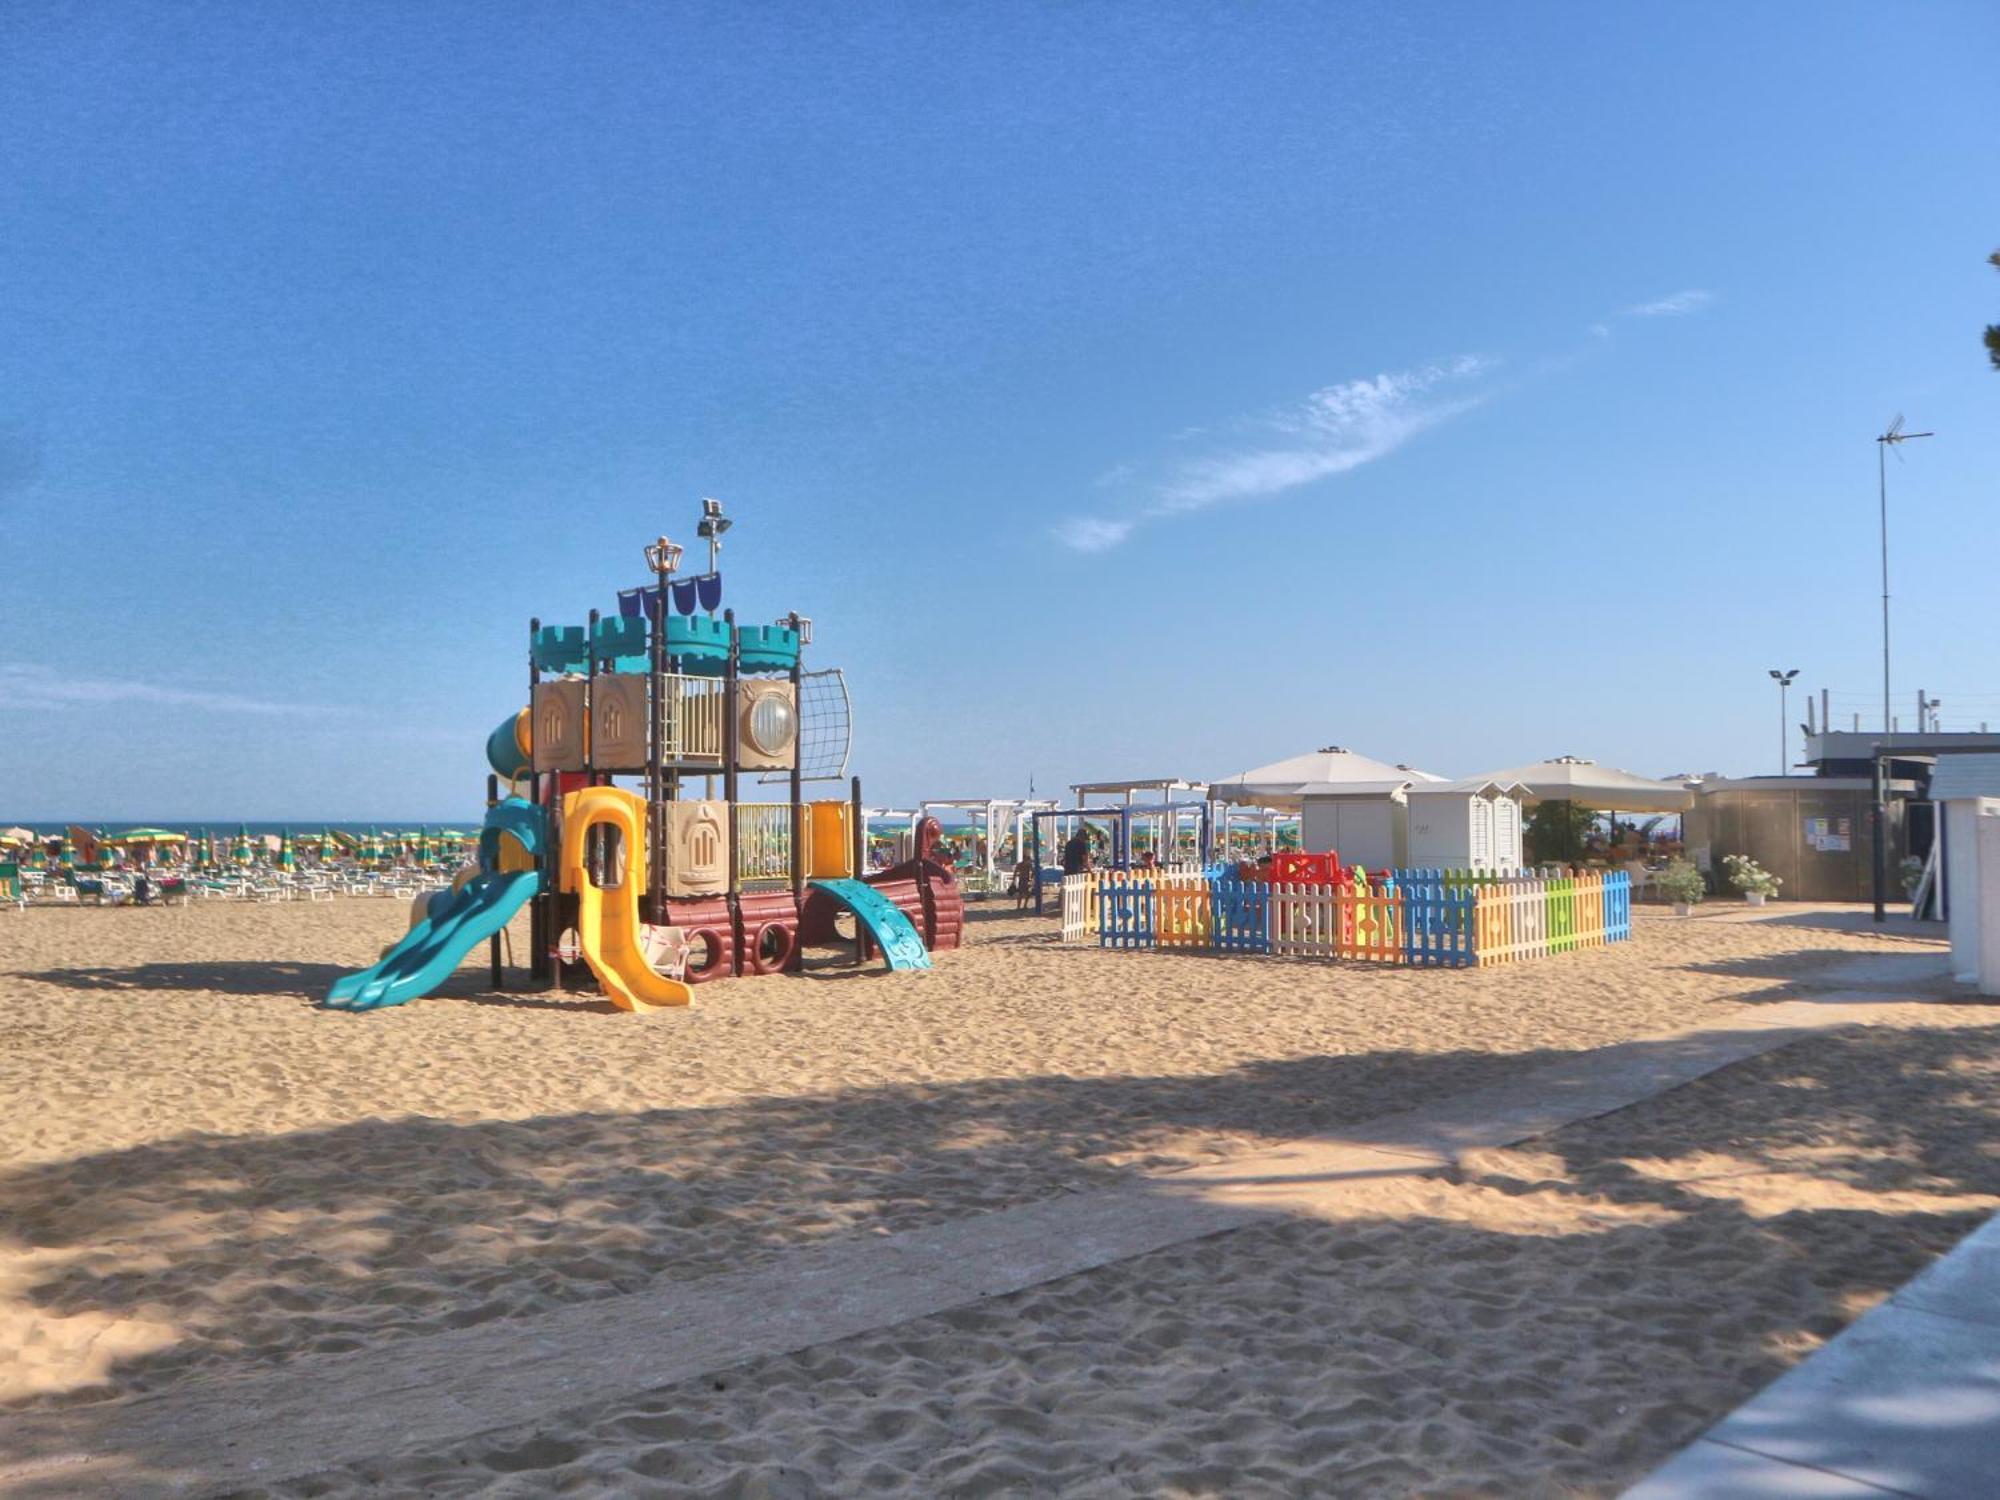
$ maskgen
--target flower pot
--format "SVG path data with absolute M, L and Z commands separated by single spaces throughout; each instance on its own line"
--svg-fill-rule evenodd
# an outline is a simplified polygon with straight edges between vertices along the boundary
M 1767 893 L 1759 891 L 1750 891 L 1743 893 L 1746 904 L 1752 907 L 1762 907 L 1766 903 Z
M 1678 917 L 1691 917 L 1693 910 L 1693 904 L 1688 902 L 1674 902 L 1673 907 L 1674 914 Z

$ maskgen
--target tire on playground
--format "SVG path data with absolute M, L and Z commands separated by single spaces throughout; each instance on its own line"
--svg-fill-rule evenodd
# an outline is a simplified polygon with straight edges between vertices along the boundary
M 782 920 L 769 920 L 760 925 L 745 946 L 744 956 L 746 966 L 753 974 L 766 975 L 784 973 L 791 963 L 797 947 L 797 931 L 794 925 Z M 781 940 L 776 949 L 774 957 L 765 956 L 765 938 L 775 931 Z
M 690 958 L 682 980 L 691 985 L 729 976 L 733 969 L 730 950 L 733 945 L 732 935 L 713 926 L 702 926 L 687 930 L 687 940 L 690 946 Z M 698 964 L 693 956 L 697 950 L 704 956 Z

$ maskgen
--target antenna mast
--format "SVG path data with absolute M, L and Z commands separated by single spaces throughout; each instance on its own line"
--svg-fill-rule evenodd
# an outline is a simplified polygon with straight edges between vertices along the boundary
M 1891 727 L 1890 606 L 1886 493 L 1886 455 L 1890 448 L 1911 440 L 1933 436 L 1933 432 L 1910 433 L 1903 430 L 1904 419 L 1900 412 L 1878 438 L 1878 495 L 1881 557 L 1882 653 L 1882 730 L 1886 736 Z

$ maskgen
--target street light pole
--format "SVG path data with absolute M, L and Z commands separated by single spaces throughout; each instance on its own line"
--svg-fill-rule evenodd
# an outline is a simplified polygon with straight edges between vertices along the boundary
M 1769 668 L 1769 676 L 1778 683 L 1780 691 L 1780 751 L 1779 776 L 1788 776 L 1788 742 L 1789 738 L 1788 697 L 1789 687 L 1798 674 L 1799 669 L 1782 670 Z
M 1899 413 L 1885 432 L 1878 437 L 1878 501 L 1881 545 L 1883 686 L 1882 727 L 1884 741 L 1877 744 L 1874 759 L 1872 825 L 1872 892 L 1875 923 L 1883 923 L 1886 913 L 1886 802 L 1888 770 L 1882 750 L 1891 729 L 1890 627 L 1886 492 L 1886 453 L 1891 446 L 1917 438 L 1933 437 L 1933 432 L 1906 433 L 1903 429 L 1903 418 Z

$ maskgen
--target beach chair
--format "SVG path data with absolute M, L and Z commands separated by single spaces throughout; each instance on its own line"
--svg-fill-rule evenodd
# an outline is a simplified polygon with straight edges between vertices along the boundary
M 1625 861 L 1618 867 L 1628 874 L 1630 882 L 1630 897 L 1635 901 L 1642 899 L 1644 892 L 1652 886 L 1653 882 L 1651 873 L 1641 861 Z
M 684 929 L 676 926 L 646 928 L 644 939 L 644 951 L 648 962 L 655 972 L 669 979 L 682 980 L 692 953 L 692 946 Z

